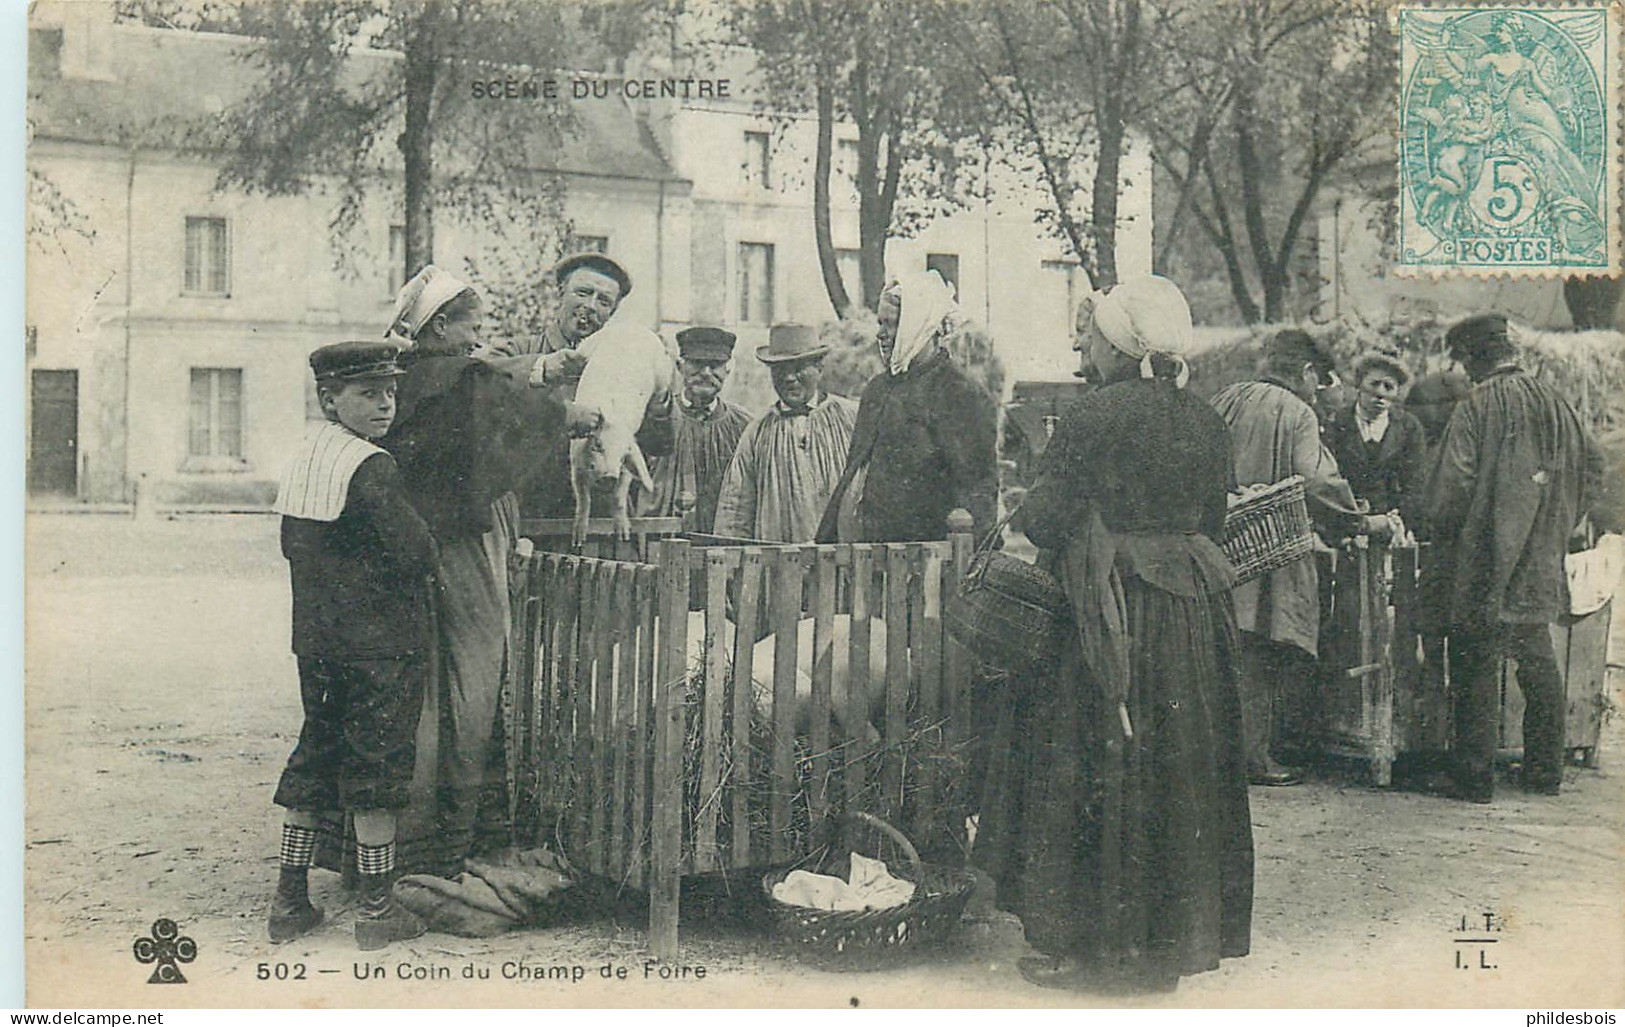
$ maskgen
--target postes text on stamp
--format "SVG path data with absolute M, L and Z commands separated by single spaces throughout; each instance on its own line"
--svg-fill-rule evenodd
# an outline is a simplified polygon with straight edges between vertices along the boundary
M 1398 269 L 1401 273 L 1443 275 L 1563 275 L 1618 274 L 1620 269 L 1618 5 L 1604 3 L 1517 6 L 1482 2 L 1474 5 L 1405 7 L 1398 12 L 1401 41 Z

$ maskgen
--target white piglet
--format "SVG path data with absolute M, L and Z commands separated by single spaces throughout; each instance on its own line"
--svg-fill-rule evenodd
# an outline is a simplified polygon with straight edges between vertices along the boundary
M 615 478 L 613 519 L 618 538 L 630 539 L 629 491 L 634 475 L 648 491 L 654 488 L 647 463 L 635 437 L 652 397 L 671 386 L 674 365 L 664 344 L 655 333 L 631 326 L 610 324 L 591 336 L 581 347 L 588 359 L 574 397 L 578 407 L 598 413 L 598 424 L 590 436 L 571 440 L 570 455 L 574 510 L 572 541 L 578 547 L 585 542 L 590 515 L 592 485 L 600 479 Z

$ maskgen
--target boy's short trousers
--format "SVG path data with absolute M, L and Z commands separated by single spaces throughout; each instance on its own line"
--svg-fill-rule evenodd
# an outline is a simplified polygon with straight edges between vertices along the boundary
M 422 709 L 427 664 L 423 653 L 391 658 L 352 660 L 300 657 L 298 661 L 304 717 L 300 738 L 280 779 L 273 802 L 285 808 L 305 811 L 397 809 L 406 806 L 415 757 L 415 739 Z

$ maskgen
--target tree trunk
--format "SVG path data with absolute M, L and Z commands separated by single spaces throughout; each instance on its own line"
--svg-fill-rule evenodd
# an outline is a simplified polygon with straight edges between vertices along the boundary
M 817 253 L 824 285 L 837 316 L 844 319 L 850 315 L 852 304 L 840 275 L 838 260 L 832 237 L 830 214 L 830 180 L 832 165 L 834 110 L 833 91 L 827 66 L 820 64 L 816 78 L 817 132 L 815 163 L 813 215 Z
M 441 13 L 439 0 L 429 0 L 406 27 L 404 62 L 405 84 L 405 127 L 399 141 L 404 167 L 405 227 L 405 274 L 407 278 L 434 260 L 432 122 L 439 59 L 437 25 Z
M 1611 329 L 1625 331 L 1625 311 L 1620 306 L 1625 297 L 1625 278 L 1595 276 L 1565 278 L 1563 289 L 1564 300 L 1576 329 Z
M 1125 129 L 1114 102 L 1101 112 L 1099 150 L 1091 192 L 1091 221 L 1096 260 L 1096 289 L 1108 289 L 1119 281 L 1115 249 L 1120 169 Z

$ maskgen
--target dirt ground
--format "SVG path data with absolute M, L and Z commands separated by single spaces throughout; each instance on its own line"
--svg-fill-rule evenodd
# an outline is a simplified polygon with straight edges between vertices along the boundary
M 967 923 L 955 945 L 924 965 L 879 973 L 832 974 L 807 969 L 750 943 L 685 934 L 680 969 L 647 963 L 643 931 L 613 926 L 529 932 L 481 942 L 433 934 L 365 958 L 353 948 L 349 902 L 334 874 L 313 873 L 312 890 L 330 918 L 318 933 L 277 948 L 264 939 L 264 916 L 276 869 L 279 816 L 269 799 L 299 725 L 295 666 L 288 649 L 288 587 L 271 516 L 222 516 L 138 524 L 126 517 L 52 514 L 30 518 L 27 610 L 26 955 L 29 1005 L 468 1006 L 687 1005 L 1092 1005 L 1112 1000 L 1040 990 L 1019 978 L 1014 961 L 1028 952 L 1014 919 L 991 914 Z M 1493 806 L 1476 806 L 1334 779 L 1252 793 L 1257 869 L 1252 953 L 1146 1004 L 1186 1006 L 1625 1006 L 1625 741 L 1617 717 L 1606 729 L 1600 770 L 1572 769 L 1559 798 L 1535 798 L 1505 787 Z M 197 958 L 181 967 L 190 984 L 151 992 L 131 945 L 159 917 L 172 918 L 197 945 Z M 584 980 L 558 979 L 554 967 L 581 967 Z M 503 979 L 520 966 L 541 979 Z

